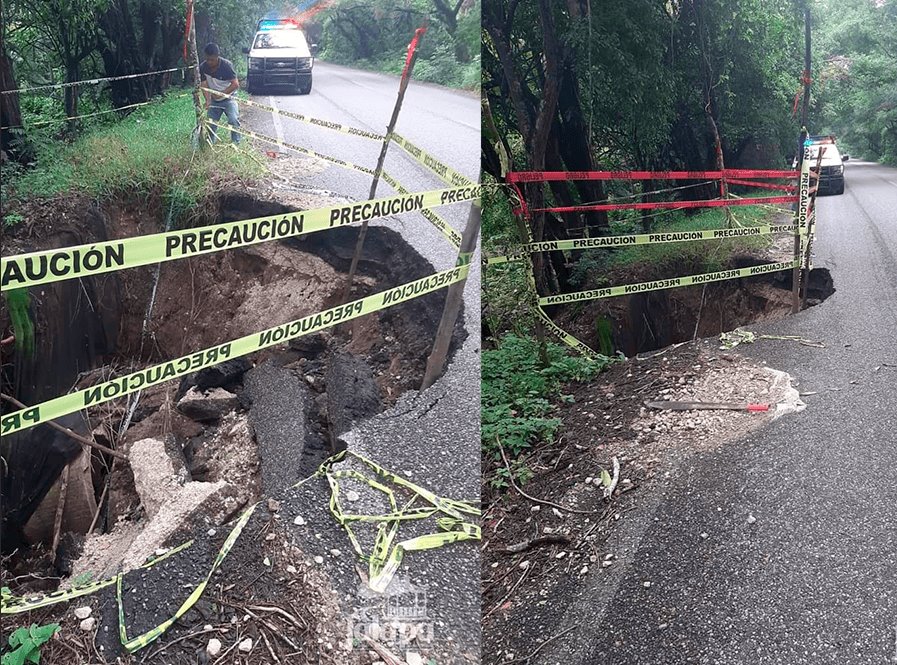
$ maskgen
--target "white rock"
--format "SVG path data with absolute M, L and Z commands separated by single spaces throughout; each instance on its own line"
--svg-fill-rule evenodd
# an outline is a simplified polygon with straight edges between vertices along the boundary
M 253 647 L 253 640 L 250 638 L 246 638 L 238 644 L 238 650 L 242 652 L 247 653 L 251 651 Z
M 753 516 L 753 514 L 749 514 L 748 518 L 747 519 L 748 524 L 752 524 L 756 522 L 756 517 Z
M 642 583 L 644 588 L 649 588 L 652 586 L 652 582 L 648 581 L 646 581 Z
M 409 651 L 405 653 L 405 658 L 407 665 L 423 665 L 424 661 L 419 653 Z
M 92 612 L 92 608 L 89 606 L 84 606 L 75 609 L 74 612 L 75 616 L 80 620 L 86 619 L 90 616 Z
M 315 563 L 320 564 L 321 564 L 324 562 L 324 558 L 322 556 L 318 555 L 319 556 L 315 556 L 314 559 Z
M 302 516 L 296 516 L 293 521 L 293 524 L 301 526 L 301 525 L 305 525 L 306 522 Z
M 206 624 L 203 628 L 204 631 L 213 631 L 214 629 L 214 627 L 210 624 Z
M 338 549 L 336 549 L 335 548 L 330 550 L 330 554 L 335 557 L 337 557 L 341 556 L 341 551 Z
M 85 632 L 89 632 L 93 631 L 96 625 L 96 619 L 92 617 L 88 617 L 81 621 L 79 625 L 80 629 Z
M 222 649 L 222 645 L 221 641 L 215 638 L 211 638 L 208 643 L 206 649 L 207 654 L 211 657 L 215 657 L 219 655 Z
M 346 497 L 348 501 L 354 502 L 360 500 L 360 496 L 357 491 L 351 490 L 346 491 Z
M 292 565 L 288 565 L 285 570 L 290 574 L 295 574 L 297 573 L 297 569 L 293 566 Z

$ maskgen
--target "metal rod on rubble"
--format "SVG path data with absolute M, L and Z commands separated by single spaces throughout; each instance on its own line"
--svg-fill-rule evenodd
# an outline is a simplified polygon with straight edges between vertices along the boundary
M 421 390 L 428 388 L 436 381 L 443 372 L 451 340 L 463 299 L 463 293 L 467 283 L 467 279 L 451 284 L 448 288 L 442 317 L 437 330 L 433 347 L 428 359 Z M 468 221 L 462 236 L 461 246 L 459 252 L 459 266 L 462 258 L 467 262 L 471 262 L 471 256 L 475 249 L 479 235 L 481 224 L 481 209 L 477 203 L 472 203 L 470 211 Z
M 391 139 L 403 101 L 405 94 L 417 56 L 417 47 L 427 27 L 417 29 L 414 39 L 409 46 L 409 56 L 400 83 L 398 95 L 382 146 L 368 196 L 369 200 L 374 199 Z M 365 220 L 360 229 L 346 282 L 342 300 L 343 304 L 349 301 L 354 278 L 362 252 L 369 222 Z
M 200 86 L 199 59 L 197 47 L 194 14 L 194 0 L 187 0 L 187 11 L 186 18 L 188 30 L 188 36 L 184 55 L 185 65 L 190 67 L 193 80 L 193 99 L 196 118 L 195 138 L 200 148 L 204 146 L 204 129 L 202 96 L 200 92 Z M 193 65 L 189 64 L 188 57 L 192 59 Z

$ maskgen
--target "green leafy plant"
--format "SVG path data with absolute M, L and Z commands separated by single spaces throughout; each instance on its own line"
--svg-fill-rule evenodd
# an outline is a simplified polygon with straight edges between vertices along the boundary
M 9 213 L 3 216 L 3 225 L 8 228 L 16 225 L 24 221 L 24 217 L 18 213 Z
M 2 655 L 2 665 L 23 665 L 27 663 L 39 664 L 41 660 L 40 647 L 51 639 L 59 628 L 59 624 L 53 623 L 42 626 L 33 623 L 29 628 L 21 627 L 12 632 L 7 640 L 11 650 Z
M 557 403 L 570 400 L 561 390 L 569 382 L 590 380 L 612 361 L 609 357 L 596 361 L 570 354 L 565 347 L 552 343 L 547 344 L 549 363 L 545 368 L 540 365 L 537 342 L 530 338 L 509 334 L 501 338 L 496 349 L 484 351 L 482 361 L 482 426 L 481 433 L 484 452 L 500 460 L 499 441 L 509 456 L 515 458 L 531 447 L 534 442 L 553 439 L 561 422 L 553 413 Z M 512 470 L 516 478 L 524 482 L 530 472 L 525 466 L 516 466 L 512 459 Z M 508 475 L 506 470 L 503 476 L 500 472 L 492 482 L 500 488 Z

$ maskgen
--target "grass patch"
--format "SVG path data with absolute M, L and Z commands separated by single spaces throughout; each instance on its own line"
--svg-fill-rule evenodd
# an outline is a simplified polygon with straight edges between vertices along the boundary
M 496 460 L 501 460 L 498 441 L 510 457 L 516 459 L 538 441 L 551 441 L 555 436 L 561 420 L 553 414 L 557 405 L 573 398 L 562 394 L 562 388 L 571 382 L 590 380 L 613 361 L 608 358 L 595 361 L 571 353 L 565 347 L 551 342 L 547 343 L 549 362 L 547 368 L 540 365 L 537 340 L 512 334 L 503 335 L 495 349 L 483 351 L 481 370 L 482 393 L 481 402 L 481 434 L 484 453 Z M 503 487 L 507 480 L 507 470 L 502 466 L 490 482 L 496 487 Z M 527 479 L 529 471 L 523 462 L 514 463 L 514 474 L 522 483 Z
M 48 199 L 64 193 L 81 193 L 96 197 L 135 192 L 149 193 L 157 192 L 167 197 L 174 195 L 183 211 L 201 201 L 220 178 L 258 177 L 264 170 L 246 154 L 233 149 L 223 141 L 215 148 L 194 151 L 192 138 L 195 116 L 191 96 L 161 98 L 157 103 L 139 108 L 114 124 L 92 127 L 71 142 L 55 139 L 47 132 L 35 131 L 29 134 L 38 152 L 34 164 L 26 169 L 16 164 L 3 166 L 2 202 L 6 209 L 20 202 L 37 199 Z
M 739 238 L 632 246 L 611 249 L 585 250 L 572 270 L 571 281 L 578 286 L 588 283 L 597 285 L 602 279 L 590 279 L 591 276 L 630 266 L 646 264 L 664 266 L 679 264 L 689 265 L 702 272 L 708 272 L 725 269 L 733 255 L 769 247 L 775 236 L 748 236 Z M 672 211 L 656 218 L 652 226 L 651 233 L 683 232 L 727 228 L 728 221 L 725 209 L 711 208 L 696 214 L 688 215 L 683 211 Z M 764 206 L 745 206 L 732 209 L 737 224 L 746 227 L 777 223 L 781 212 Z M 642 224 L 633 211 L 625 211 L 612 224 L 613 235 L 643 234 Z M 747 197 L 769 196 L 769 192 L 754 191 L 742 196 Z

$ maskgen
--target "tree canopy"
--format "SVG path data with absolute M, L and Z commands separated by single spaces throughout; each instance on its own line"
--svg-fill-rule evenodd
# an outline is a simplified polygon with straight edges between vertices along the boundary
M 858 156 L 897 165 L 897 0 L 820 0 L 814 4 L 817 39 L 813 117 L 820 130 L 835 134 L 839 141 Z

